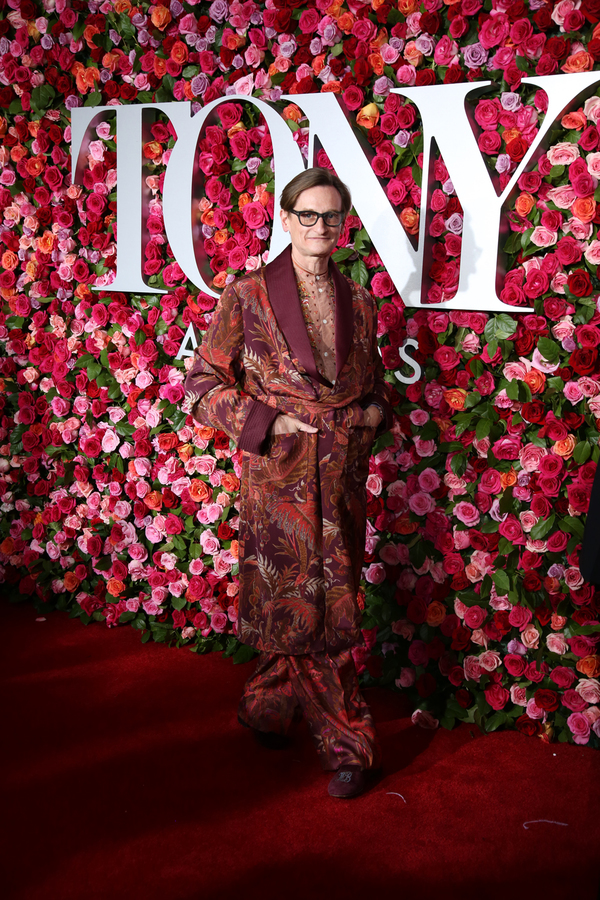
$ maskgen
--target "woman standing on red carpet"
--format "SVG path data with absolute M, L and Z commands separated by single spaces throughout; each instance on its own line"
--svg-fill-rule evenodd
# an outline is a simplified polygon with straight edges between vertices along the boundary
M 239 720 L 253 729 L 263 744 L 280 747 L 296 713 L 304 713 L 324 767 L 336 772 L 328 788 L 333 797 L 352 797 L 366 789 L 367 771 L 379 765 L 379 752 L 371 714 L 360 693 L 351 648 L 362 642 L 358 593 L 364 552 L 368 464 L 374 435 L 389 424 L 388 391 L 376 342 L 376 306 L 369 292 L 341 274 L 331 258 L 352 201 L 347 187 L 329 170 L 312 168 L 288 183 L 281 196 L 281 223 L 292 244 L 266 267 L 236 280 L 225 289 L 186 381 L 186 406 L 197 420 L 225 431 L 243 451 L 239 544 L 240 560 L 238 637 L 261 653 L 256 671 L 247 683 L 239 708 Z

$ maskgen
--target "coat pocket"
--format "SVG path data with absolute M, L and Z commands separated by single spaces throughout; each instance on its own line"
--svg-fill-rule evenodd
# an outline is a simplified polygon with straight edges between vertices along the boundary
M 305 432 L 295 432 L 295 433 L 272 435 L 267 456 L 249 455 L 249 464 L 250 486 L 255 491 L 271 498 L 279 497 L 298 502 L 305 502 L 307 498 L 309 459 L 309 435 Z

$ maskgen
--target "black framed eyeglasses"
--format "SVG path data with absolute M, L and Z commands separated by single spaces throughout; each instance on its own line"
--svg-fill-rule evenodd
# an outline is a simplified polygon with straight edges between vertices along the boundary
M 340 225 L 343 219 L 343 212 L 339 211 L 332 211 L 324 213 L 320 213 L 310 210 L 306 210 L 298 211 L 293 209 L 288 211 L 292 213 L 298 218 L 301 225 L 305 227 L 310 227 L 315 225 L 320 217 L 322 218 L 325 225 L 329 227 L 336 227 Z

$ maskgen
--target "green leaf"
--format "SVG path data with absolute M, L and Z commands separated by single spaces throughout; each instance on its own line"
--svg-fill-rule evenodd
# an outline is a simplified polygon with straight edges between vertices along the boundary
M 537 348 L 544 360 L 551 364 L 560 360 L 560 347 L 556 342 L 548 338 L 542 337 L 538 339 Z
M 513 335 L 517 328 L 517 324 L 510 314 L 505 313 L 501 313 L 490 318 L 486 324 L 484 331 L 485 338 L 489 342 L 495 339 L 507 339 Z
M 556 517 L 555 514 L 551 514 L 546 520 L 541 520 L 532 527 L 530 534 L 533 540 L 541 540 L 548 535 L 554 526 Z
M 514 379 L 507 383 L 505 390 L 508 397 L 512 400 L 517 401 L 519 397 L 519 384 L 518 380 Z
M 505 724 L 507 720 L 507 716 L 505 712 L 501 711 L 496 711 L 490 718 L 486 720 L 485 725 L 485 731 L 489 733 L 497 730 L 500 726 Z
M 233 655 L 233 664 L 242 664 L 251 661 L 256 655 L 256 651 L 250 646 L 242 644 L 238 648 Z
M 344 261 L 350 257 L 354 252 L 354 247 L 345 247 L 337 250 L 332 254 L 332 258 L 336 263 Z
M 193 65 L 188 65 L 183 69 L 182 73 L 182 77 L 186 79 L 191 79 L 198 75 L 200 70 L 199 66 Z
M 560 523 L 560 528 L 567 533 L 571 533 L 573 532 L 580 537 L 583 537 L 584 531 L 584 525 L 580 519 L 570 516 L 566 516 Z
M 53 104 L 56 94 L 56 90 L 50 85 L 45 83 L 33 89 L 31 93 L 31 103 L 39 110 L 44 110 L 50 108 Z
M 587 441 L 580 441 L 576 446 L 573 453 L 574 460 L 580 465 L 586 462 L 590 456 L 592 451 L 591 444 Z
M 491 421 L 488 419 L 482 418 L 478 420 L 476 427 L 476 437 L 479 441 L 483 439 L 489 435 L 492 425 Z
M 177 610 L 181 610 L 185 607 L 187 602 L 184 595 L 181 597 L 172 597 L 171 602 L 172 606 Z
M 461 453 L 456 453 L 452 458 L 450 462 L 452 472 L 458 477 L 462 476 L 466 470 L 467 466 L 467 456 Z
M 101 105 L 102 101 L 102 96 L 101 92 L 92 92 L 87 95 L 83 105 L 86 107 L 95 107 Z
M 361 259 L 354 262 L 351 271 L 351 279 L 364 287 L 367 285 L 369 278 L 367 267 L 362 259 Z
M 506 595 L 510 588 L 510 581 L 508 576 L 504 570 L 500 569 L 492 573 L 492 580 L 493 580 L 497 590 L 500 595 Z

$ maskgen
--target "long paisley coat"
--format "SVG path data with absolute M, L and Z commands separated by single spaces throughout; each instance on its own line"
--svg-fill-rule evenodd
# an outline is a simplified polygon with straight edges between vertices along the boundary
M 364 425 L 363 411 L 374 399 L 385 410 L 389 425 L 388 388 L 376 341 L 376 307 L 370 293 L 341 274 L 333 262 L 329 261 L 335 289 L 336 318 L 335 327 L 336 380 L 332 385 L 317 371 L 298 295 L 289 248 L 266 267 L 237 280 L 225 289 L 186 380 L 184 406 L 199 421 L 225 431 L 243 452 L 240 518 L 239 639 L 261 651 L 295 655 L 326 651 L 334 653 L 362 642 L 357 596 L 363 559 L 366 522 L 366 481 L 374 430 Z M 319 432 L 269 436 L 270 425 L 280 411 L 319 428 Z

